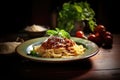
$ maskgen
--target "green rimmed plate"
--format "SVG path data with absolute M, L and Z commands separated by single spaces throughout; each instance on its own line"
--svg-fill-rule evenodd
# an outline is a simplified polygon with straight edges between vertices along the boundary
M 46 39 L 49 37 L 39 37 L 41 38 L 36 38 L 28 40 L 19 45 L 16 49 L 16 52 L 23 57 L 31 60 L 42 62 L 66 62 L 80 60 L 92 57 L 93 56 L 98 53 L 99 49 L 99 48 L 95 43 L 85 39 L 75 37 L 71 37 L 71 39 L 75 41 L 77 44 L 82 44 L 85 48 L 86 46 L 86 50 L 84 54 L 76 57 L 68 58 L 45 58 L 39 57 L 28 55 L 28 53 L 34 48 L 32 46 L 40 44 Z

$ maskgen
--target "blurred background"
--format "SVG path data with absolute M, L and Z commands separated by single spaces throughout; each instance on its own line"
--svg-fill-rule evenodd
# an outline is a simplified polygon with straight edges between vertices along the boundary
M 20 31 L 24 29 L 26 26 L 34 24 L 42 25 L 51 27 L 55 27 L 56 23 L 56 16 L 57 12 L 61 9 L 61 7 L 64 2 L 68 2 L 69 0 L 31 0 L 27 1 L 23 0 L 8 1 L 4 0 L 3 2 L 2 0 L 0 4 L 3 5 L 0 8 L 0 17 L 1 21 L 0 32 L 1 35 L 12 33 L 15 33 Z M 93 9 L 94 10 L 96 15 L 95 14 L 96 21 L 97 19 L 97 24 L 103 24 L 107 29 L 109 31 L 113 33 L 120 33 L 119 28 L 119 5 L 118 1 L 112 0 L 70 0 L 72 1 L 87 1 Z

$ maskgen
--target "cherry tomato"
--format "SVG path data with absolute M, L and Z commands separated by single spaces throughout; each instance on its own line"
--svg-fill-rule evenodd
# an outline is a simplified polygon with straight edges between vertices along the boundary
M 107 31 L 105 31 L 103 35 L 104 39 L 106 36 L 111 36 L 112 39 L 113 37 L 113 36 L 111 32 Z
M 104 39 L 104 47 L 111 47 L 113 43 L 113 38 L 111 36 L 107 35 Z
M 98 33 L 97 32 L 101 34 L 102 33 L 107 30 L 106 29 L 104 26 L 105 25 L 97 25 L 94 30 L 94 33 Z
M 84 38 L 84 32 L 82 31 L 77 31 L 76 33 L 76 37 L 83 38 Z
M 91 33 L 88 37 L 88 40 L 95 42 L 98 46 L 101 46 L 102 44 L 102 39 L 99 33 L 94 33 L 96 34 Z
M 96 38 L 95 39 L 95 43 L 99 46 L 101 46 L 103 42 L 103 40 L 100 34 L 101 33 L 95 33 Z
M 88 40 L 95 42 L 96 35 L 91 33 L 90 33 L 88 37 Z

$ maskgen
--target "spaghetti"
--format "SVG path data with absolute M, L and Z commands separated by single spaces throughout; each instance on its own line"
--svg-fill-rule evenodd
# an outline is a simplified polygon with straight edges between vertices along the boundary
M 34 48 L 33 48 L 35 52 L 37 52 L 41 57 L 50 58 L 68 58 L 78 56 L 84 54 L 86 48 L 82 45 L 77 45 L 73 40 L 66 38 L 59 37 L 55 36 L 51 36 L 40 45 L 34 46 Z

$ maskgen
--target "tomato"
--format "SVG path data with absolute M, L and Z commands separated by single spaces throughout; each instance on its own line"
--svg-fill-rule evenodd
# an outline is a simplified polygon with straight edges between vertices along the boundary
M 103 31 L 106 31 L 106 27 L 105 29 L 104 25 L 97 25 L 94 30 L 94 33 L 98 33 L 97 32 L 101 34 L 105 32 Z
M 88 40 L 95 42 L 95 38 L 96 38 L 95 34 L 90 33 L 88 37 Z
M 113 36 L 111 32 L 107 31 L 104 25 L 97 25 L 94 30 L 92 34 L 91 32 L 88 36 L 88 40 L 95 42 L 98 46 L 107 47 L 112 47 L 113 41 Z
M 102 39 L 99 33 L 94 33 L 96 34 L 91 33 L 90 35 L 89 33 L 88 40 L 95 42 L 98 46 L 101 46 L 103 42 L 102 43 Z
M 76 37 L 83 38 L 84 38 L 84 32 L 82 31 L 77 31 L 76 33 Z
M 114 43 L 113 42 L 113 41 L 112 37 L 108 35 L 108 36 L 105 37 L 105 43 L 110 44 Z
M 95 39 L 95 43 L 99 46 L 101 46 L 103 42 L 103 38 L 101 37 L 100 33 L 95 33 L 96 38 Z
M 104 39 L 106 36 L 111 36 L 112 39 L 113 37 L 113 36 L 111 32 L 107 31 L 105 31 L 105 33 L 103 35 Z
M 107 35 L 106 37 L 105 35 L 104 41 L 104 45 L 102 46 L 107 47 L 112 47 L 113 42 L 113 38 L 109 35 Z

